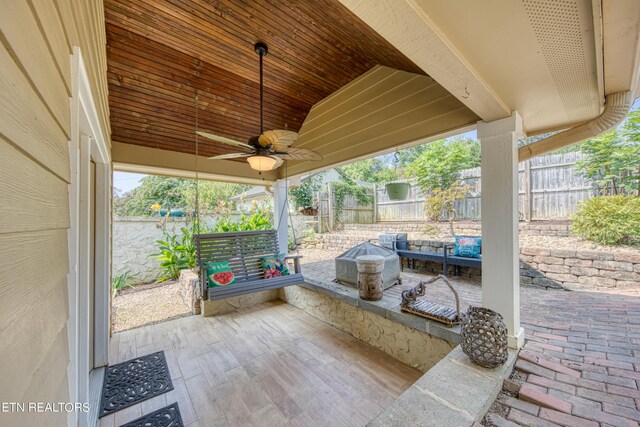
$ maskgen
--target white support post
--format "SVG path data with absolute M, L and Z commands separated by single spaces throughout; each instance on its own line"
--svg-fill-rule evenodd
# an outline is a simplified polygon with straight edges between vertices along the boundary
M 274 203 L 274 225 L 278 233 L 278 245 L 281 253 L 288 254 L 288 226 L 289 218 L 287 183 L 286 179 L 277 179 L 273 185 Z
M 508 328 L 509 338 L 509 347 L 520 348 L 524 341 L 524 333 L 520 323 L 520 297 L 518 227 L 518 138 L 522 133 L 522 119 L 516 111 L 509 117 L 489 122 L 478 122 L 478 137 L 481 142 L 481 204 L 482 226 L 482 305 L 501 314 Z

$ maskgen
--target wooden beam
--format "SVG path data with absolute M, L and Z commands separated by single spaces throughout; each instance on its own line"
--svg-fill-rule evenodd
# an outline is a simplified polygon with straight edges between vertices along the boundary
M 510 109 L 484 80 L 481 76 L 432 21 L 427 12 L 414 0 L 377 0 L 373 2 L 365 0 L 339 0 L 348 8 L 407 57 L 433 78 L 458 99 L 485 121 L 491 121 L 499 118 L 508 117 L 511 113 Z

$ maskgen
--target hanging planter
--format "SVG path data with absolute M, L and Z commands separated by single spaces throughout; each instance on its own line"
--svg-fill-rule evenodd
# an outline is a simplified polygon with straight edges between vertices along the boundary
M 399 182 L 397 183 L 390 183 L 386 184 L 386 191 L 388 196 L 390 200 L 404 200 L 407 198 L 410 186 L 410 184 L 406 182 Z

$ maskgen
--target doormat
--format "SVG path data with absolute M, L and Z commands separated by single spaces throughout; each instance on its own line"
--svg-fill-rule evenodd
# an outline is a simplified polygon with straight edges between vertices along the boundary
M 105 371 L 100 408 L 100 417 L 122 409 L 162 394 L 173 389 L 173 386 L 163 350 L 155 353 L 147 355 L 107 367 Z
M 184 425 L 181 418 L 178 404 L 177 402 L 172 404 L 123 425 L 121 427 L 183 427 Z

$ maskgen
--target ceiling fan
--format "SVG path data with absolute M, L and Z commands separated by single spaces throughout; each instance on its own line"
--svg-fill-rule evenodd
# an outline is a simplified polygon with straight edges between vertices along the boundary
M 254 47 L 256 52 L 259 56 L 260 72 L 260 135 L 252 137 L 246 143 L 227 138 L 203 131 L 197 131 L 198 135 L 241 149 L 241 152 L 225 154 L 214 156 L 208 159 L 229 159 L 246 157 L 248 162 L 253 169 L 260 171 L 272 170 L 281 166 L 285 160 L 322 160 L 323 156 L 313 150 L 292 147 L 299 135 L 295 132 L 284 130 L 272 130 L 264 131 L 263 124 L 263 57 L 269 52 L 266 44 L 259 42 Z

